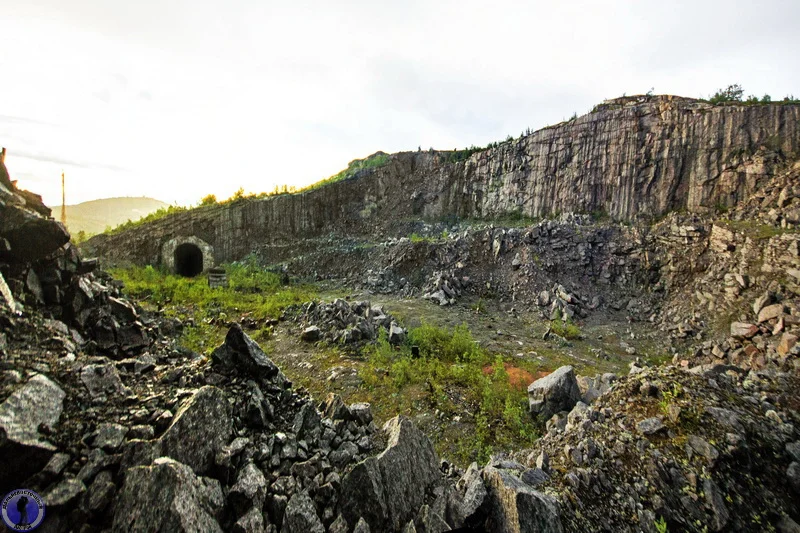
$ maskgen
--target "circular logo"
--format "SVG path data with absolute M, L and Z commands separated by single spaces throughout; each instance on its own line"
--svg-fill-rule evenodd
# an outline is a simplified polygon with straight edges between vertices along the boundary
M 45 515 L 45 506 L 43 500 L 36 492 L 26 489 L 18 489 L 11 492 L 4 497 L 2 501 L 2 519 L 6 526 L 12 531 L 31 531 L 40 525 Z

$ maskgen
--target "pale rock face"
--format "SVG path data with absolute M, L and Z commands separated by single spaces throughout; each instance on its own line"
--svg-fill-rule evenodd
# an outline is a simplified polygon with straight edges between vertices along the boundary
M 489 217 L 513 212 L 537 218 L 558 213 L 602 211 L 617 220 L 631 220 L 639 216 L 658 216 L 675 209 L 703 212 L 744 201 L 762 178 L 775 174 L 775 162 L 765 154 L 779 150 L 790 154 L 800 145 L 800 105 L 714 106 L 697 100 L 668 96 L 618 98 L 597 106 L 592 113 L 471 155 L 465 162 L 450 163 L 446 152 L 410 152 L 393 155 L 387 164 L 370 172 L 308 192 L 204 208 L 177 214 L 117 235 L 100 235 L 90 240 L 87 248 L 101 256 L 144 264 L 159 264 L 162 246 L 173 239 L 192 236 L 209 245 L 217 262 L 237 260 L 251 252 L 254 243 L 287 244 L 300 237 L 311 237 L 346 228 L 349 234 L 368 233 L 407 217 Z M 725 246 L 725 235 L 721 231 L 716 245 Z M 367 205 L 374 206 L 369 217 L 363 217 Z

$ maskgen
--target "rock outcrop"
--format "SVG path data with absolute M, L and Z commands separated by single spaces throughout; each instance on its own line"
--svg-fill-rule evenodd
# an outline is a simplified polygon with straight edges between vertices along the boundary
M 212 246 L 217 263 L 240 259 L 262 244 L 284 244 L 296 249 L 293 240 L 335 233 L 351 235 L 392 234 L 409 218 L 490 217 L 512 214 L 539 217 L 571 212 L 602 212 L 617 220 L 631 220 L 641 216 L 655 217 L 679 209 L 700 213 L 745 202 L 763 180 L 773 176 L 781 161 L 800 152 L 800 106 L 792 104 L 714 106 L 697 100 L 670 96 L 640 96 L 614 99 L 596 107 L 591 113 L 473 154 L 461 162 L 450 152 L 395 153 L 384 166 L 308 192 L 206 207 L 174 215 L 118 234 L 93 237 L 87 248 L 108 259 L 143 264 L 160 264 L 162 244 L 178 237 L 195 237 Z

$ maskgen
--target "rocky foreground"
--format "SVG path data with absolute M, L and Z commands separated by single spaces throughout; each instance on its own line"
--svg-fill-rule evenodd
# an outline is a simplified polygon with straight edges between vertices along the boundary
M 748 278 L 731 267 L 760 247 L 711 226 L 714 276 L 727 283 L 700 291 L 703 280 L 693 281 L 710 314 L 725 298 L 757 297 L 748 310 L 729 318 L 730 337 L 699 344 L 689 357 L 675 357 L 675 366 L 631 368 L 630 375 L 578 379 L 568 366 L 529 386 L 531 412 L 546 422 L 546 434 L 533 450 L 521 450 L 463 470 L 437 456 L 429 439 L 407 419 L 397 416 L 378 428 L 367 404 L 346 405 L 336 395 L 314 399 L 297 389 L 239 325 L 232 323 L 225 340 L 207 359 L 177 346 L 181 323 L 143 310 L 126 299 L 119 284 L 69 244 L 69 235 L 34 194 L 17 190 L 0 163 L 0 481 L 0 493 L 23 487 L 40 492 L 48 508 L 40 531 L 234 531 L 238 532 L 493 531 L 800 531 L 800 435 L 796 283 L 765 274 Z M 311 336 L 332 341 L 368 341 L 380 326 L 399 337 L 404 332 L 379 308 L 358 309 L 342 303 L 306 305 L 296 311 Z M 594 298 L 550 282 L 534 295 L 543 313 L 580 316 L 595 309 Z M 430 280 L 424 290 L 433 301 L 452 300 L 469 287 L 461 277 L 443 271 Z M 768 241 L 773 272 L 797 268 L 797 238 L 780 236 Z M 680 240 L 692 254 L 702 232 L 695 226 L 675 222 L 654 237 L 666 247 Z M 787 185 L 762 201 L 776 201 L 786 210 L 798 205 L 796 191 Z M 675 334 L 691 338 L 693 323 L 684 322 L 677 306 L 674 320 L 664 312 L 661 328 L 673 321 Z M 511 251 L 511 237 L 503 234 L 495 257 Z M 517 265 L 509 257 L 509 269 L 524 271 L 531 266 L 523 253 Z M 676 260 L 673 277 L 690 276 Z M 792 194 L 789 204 L 779 197 L 787 189 Z

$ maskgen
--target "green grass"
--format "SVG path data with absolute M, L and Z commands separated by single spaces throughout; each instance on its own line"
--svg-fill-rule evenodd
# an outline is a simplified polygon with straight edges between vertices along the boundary
M 140 302 L 163 310 L 167 315 L 185 320 L 191 318 L 193 324 L 186 327 L 180 341 L 182 346 L 201 353 L 206 353 L 221 343 L 226 331 L 227 322 L 239 320 L 243 315 L 258 320 L 278 318 L 285 307 L 313 299 L 317 295 L 312 287 L 300 285 L 282 285 L 280 275 L 265 270 L 250 262 L 224 265 L 228 275 L 229 288 L 209 288 L 206 276 L 188 278 L 166 273 L 150 266 L 113 269 L 111 274 L 125 283 L 125 292 Z M 257 339 L 267 340 L 271 333 L 269 328 L 263 327 L 255 333 Z
M 315 183 L 299 191 L 302 192 L 314 190 L 329 184 L 345 180 L 352 177 L 361 170 L 378 168 L 389 162 L 389 155 L 379 152 L 364 159 L 358 159 L 350 162 L 347 168 L 333 176 Z
M 754 220 L 732 220 L 722 219 L 715 222 L 726 227 L 732 231 L 737 232 L 742 232 L 747 236 L 759 240 L 764 240 L 787 233 L 797 233 L 798 229 L 788 229 L 773 225 L 761 223 Z
M 424 323 L 421 327 L 411 328 L 406 342 L 398 348 L 389 344 L 384 334 L 380 337 L 376 345 L 368 350 L 366 363 L 359 370 L 363 388 L 380 398 L 380 408 L 389 412 L 412 412 L 416 403 L 443 412 L 447 421 L 456 416 L 474 415 L 473 430 L 451 435 L 448 450 L 455 454 L 456 459 L 465 464 L 474 461 L 485 462 L 493 452 L 531 445 L 538 436 L 538 431 L 527 411 L 527 391 L 512 387 L 501 356 L 493 357 L 476 343 L 465 324 L 449 330 Z M 419 346 L 420 358 L 411 358 L 411 346 Z
M 581 338 L 582 334 L 579 327 L 567 319 L 567 320 L 556 319 L 556 320 L 551 321 L 550 328 L 552 332 L 568 340 L 572 340 Z

